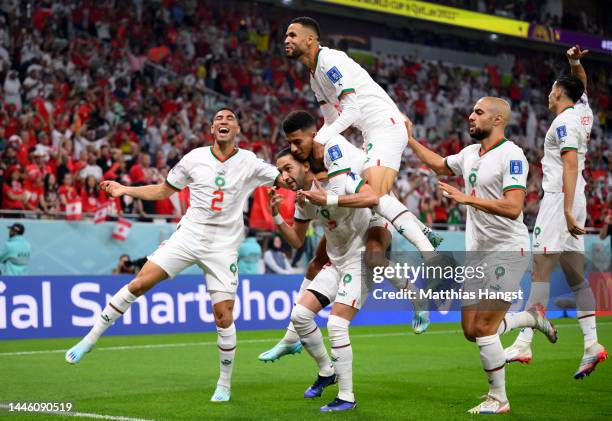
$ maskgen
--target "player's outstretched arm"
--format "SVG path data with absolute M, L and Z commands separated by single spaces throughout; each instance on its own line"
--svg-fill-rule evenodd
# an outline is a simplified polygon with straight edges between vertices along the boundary
M 566 54 L 568 59 L 570 63 L 571 70 L 571 74 L 577 77 L 582 81 L 584 86 L 585 92 L 587 92 L 587 77 L 586 72 L 579 60 L 588 54 L 589 50 L 581 50 L 579 44 L 567 50 Z
M 514 189 L 506 191 L 503 199 L 485 199 L 468 195 L 453 186 L 442 182 L 438 182 L 438 186 L 442 190 L 443 195 L 458 202 L 458 203 L 468 205 L 488 213 L 508 218 L 514 220 L 518 218 L 521 214 L 526 193 L 524 189 Z
M 423 163 L 430 168 L 438 175 L 453 175 L 445 163 L 444 158 L 421 144 L 413 137 L 412 123 L 407 117 L 405 123 L 408 134 L 408 144 L 409 146 Z
M 273 187 L 269 192 L 269 203 L 274 222 L 279 232 L 285 240 L 289 243 L 291 247 L 298 249 L 303 245 L 310 221 L 302 222 L 296 220 L 293 227 L 286 224 L 280 213 L 279 209 L 283 199 L 282 196 L 278 195 Z
M 162 200 L 167 198 L 177 191 L 171 187 L 166 182 L 153 185 L 132 187 L 134 186 L 125 186 L 115 181 L 105 180 L 100 183 L 100 188 L 113 197 L 119 197 L 123 195 L 127 195 L 137 199 L 148 200 Z

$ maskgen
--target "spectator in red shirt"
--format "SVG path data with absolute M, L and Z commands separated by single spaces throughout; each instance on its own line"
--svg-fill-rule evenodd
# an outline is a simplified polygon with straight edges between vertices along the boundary
M 81 195 L 82 209 L 83 213 L 94 213 L 97 209 L 100 204 L 100 192 L 96 178 L 92 175 L 86 176 L 86 178 L 83 186 L 81 190 Z
M 38 211 L 42 210 L 45 214 L 48 211 L 44 196 L 45 196 L 44 185 L 42 176 L 39 176 L 34 179 L 35 180 L 25 187 L 25 191 L 26 199 L 25 206 L 27 210 Z
M 3 192 L 4 196 L 3 201 L 3 207 L 6 209 L 10 209 L 21 210 L 25 209 L 26 196 L 21 179 L 21 172 L 17 168 L 12 171 L 8 180 L 3 186 Z
M 74 203 L 80 200 L 80 196 L 73 182 L 73 178 L 71 174 L 66 174 L 63 181 L 63 185 L 59 187 L 58 191 L 59 199 L 61 204 L 60 208 L 61 212 L 66 210 L 66 205 L 70 203 Z

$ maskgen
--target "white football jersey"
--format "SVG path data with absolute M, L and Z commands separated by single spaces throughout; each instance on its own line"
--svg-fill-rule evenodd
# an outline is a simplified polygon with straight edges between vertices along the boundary
M 544 148 L 544 156 L 541 162 L 543 173 L 542 189 L 546 192 L 563 192 L 563 165 L 561 157 L 562 152 L 568 150 L 576 150 L 578 155 L 578 177 L 576 187 L 577 192 L 584 191 L 586 183 L 582 175 L 585 165 L 585 158 L 593 122 L 593 113 L 589 105 L 587 97 L 584 93 L 574 107 L 570 107 L 559 114 L 553 121 L 545 137 Z
M 243 231 L 243 212 L 247 199 L 257 186 L 273 186 L 280 174 L 276 168 L 260 159 L 252 152 L 237 148 L 224 159 L 218 157 L 212 147 L 199 147 L 185 155 L 169 172 L 166 183 L 178 191 L 188 186 L 190 190 L 190 206 L 180 222 L 179 227 L 184 224 L 190 224 L 200 230 L 211 249 L 218 250 L 234 250 L 239 246 Z
M 310 84 L 318 101 L 332 105 L 341 111 L 339 98 L 346 93 L 355 93 L 362 117 L 354 125 L 364 133 L 378 127 L 382 122 L 386 123 L 390 121 L 404 121 L 398 108 L 389 96 L 370 76 L 364 69 L 344 52 L 326 47 L 321 47 L 316 56 L 314 73 L 310 73 Z
M 481 144 L 473 144 L 466 147 L 457 154 L 445 157 L 445 163 L 454 175 L 463 177 L 466 185 L 466 194 L 486 199 L 503 199 L 505 192 L 514 189 L 526 189 L 529 166 L 522 149 L 507 139 L 503 139 L 488 150 L 481 153 Z M 477 209 L 471 206 L 467 206 L 466 237 L 466 251 L 529 251 L 529 240 L 527 228 L 523 222 L 523 216 L 522 212 L 516 220 L 494 215 Z
M 340 268 L 347 263 L 361 259 L 361 254 L 365 249 L 366 234 L 372 215 L 370 208 L 351 208 L 335 206 L 316 206 L 310 203 L 302 205 L 296 202 L 294 219 L 299 222 L 307 222 L 316 218 L 323 225 L 326 242 L 326 250 L 331 262 Z M 329 182 L 323 182 L 322 185 L 325 190 L 335 194 L 352 194 L 356 191 L 339 192 L 329 191 Z M 317 189 L 313 184 L 311 190 Z
M 356 174 L 361 175 L 367 157 L 364 151 L 350 143 L 343 135 L 336 135 L 329 140 L 325 145 L 324 150 L 324 165 L 328 172 L 329 177 L 345 172 L 351 171 Z

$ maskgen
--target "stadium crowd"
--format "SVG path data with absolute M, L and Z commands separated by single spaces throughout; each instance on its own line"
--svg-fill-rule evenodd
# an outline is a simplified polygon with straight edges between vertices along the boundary
M 281 117 L 298 107 L 316 112 L 317 105 L 308 85 L 307 71 L 298 63 L 285 61 L 281 48 L 285 23 L 282 19 L 272 19 L 256 7 L 240 2 L 226 8 L 214 7 L 214 2 L 172 1 L 153 2 L 133 0 L 133 7 L 117 7 L 114 1 L 95 2 L 78 0 L 64 2 L 38 1 L 30 9 L 15 1 L 3 2 L 0 29 L 0 146 L 1 208 L 11 212 L 38 211 L 41 217 L 55 218 L 79 201 L 83 212 L 90 213 L 111 202 L 118 213 L 135 214 L 145 221 L 153 214 L 181 216 L 189 205 L 187 191 L 161 202 L 110 200 L 96 185 L 103 178 L 134 185 L 160 182 L 182 155 L 194 147 L 212 144 L 209 122 L 212 112 L 222 104 L 230 104 L 240 111 L 242 133 L 238 144 L 269 161 L 284 144 L 279 129 Z M 444 155 L 455 153 L 469 142 L 466 117 L 476 99 L 489 94 L 509 98 L 514 110 L 509 136 L 525 149 L 531 165 L 525 216 L 527 225 L 533 225 L 538 208 L 541 177 L 542 140 L 552 118 L 546 108 L 548 89 L 558 69 L 568 70 L 567 63 L 541 54 L 516 55 L 512 75 L 502 75 L 496 66 L 489 66 L 481 72 L 412 58 L 378 54 L 368 70 L 414 122 L 418 138 Z M 590 72 L 589 99 L 596 115 L 587 162 L 589 220 L 586 226 L 599 226 L 612 204 L 612 107 L 610 103 L 612 76 L 603 72 Z M 412 211 L 428 223 L 463 224 L 464 210 L 449 203 L 435 188 L 435 177 L 406 152 L 403 169 L 396 186 L 397 193 Z M 350 130 L 347 137 L 360 146 L 359 134 Z

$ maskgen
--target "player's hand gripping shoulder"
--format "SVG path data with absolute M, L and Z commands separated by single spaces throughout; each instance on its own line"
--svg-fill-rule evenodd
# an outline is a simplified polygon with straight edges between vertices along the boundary
M 113 197 L 119 197 L 127 193 L 127 188 L 121 184 L 117 182 L 109 180 L 104 180 L 99 185 L 101 189 Z
M 315 205 L 320 206 L 327 206 L 327 193 L 322 187 L 319 181 L 315 179 L 314 181 L 316 188 L 315 190 L 299 190 L 297 193 L 297 198 L 298 202 L 302 205 L 308 202 Z

